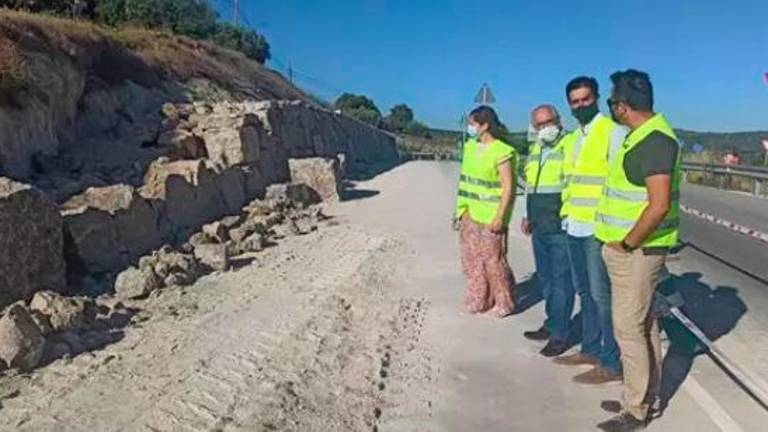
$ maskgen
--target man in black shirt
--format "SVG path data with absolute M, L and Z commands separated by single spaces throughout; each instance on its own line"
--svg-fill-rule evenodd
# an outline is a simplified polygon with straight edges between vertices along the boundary
M 606 400 L 602 405 L 605 410 L 612 411 L 618 404 L 621 408 L 617 416 L 597 425 L 600 429 L 610 432 L 626 432 L 644 429 L 648 421 L 650 408 L 659 397 L 662 359 L 659 324 L 651 312 L 654 293 L 669 249 L 677 243 L 679 218 L 679 187 L 680 183 L 679 148 L 674 132 L 663 115 L 653 112 L 653 88 L 647 74 L 633 69 L 612 74 L 613 90 L 609 105 L 615 121 L 626 126 L 631 130 L 610 168 L 596 214 L 596 237 L 605 244 L 602 253 L 610 277 L 612 290 L 612 314 L 616 339 L 621 350 L 624 388 L 621 404 Z

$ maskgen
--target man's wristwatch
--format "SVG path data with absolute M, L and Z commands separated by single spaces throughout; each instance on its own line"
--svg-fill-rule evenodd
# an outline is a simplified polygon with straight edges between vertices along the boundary
M 622 248 L 625 252 L 629 253 L 633 252 L 633 251 L 638 248 L 630 246 L 625 240 L 621 240 L 621 242 L 620 243 Z

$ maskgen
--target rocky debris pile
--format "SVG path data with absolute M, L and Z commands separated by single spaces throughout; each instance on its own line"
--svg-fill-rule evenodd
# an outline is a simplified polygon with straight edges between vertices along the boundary
M 29 301 L 36 291 L 43 289 L 61 292 L 65 287 L 65 264 L 63 256 L 63 244 L 62 219 L 52 201 L 41 191 L 33 187 L 5 178 L 0 178 L 0 309 L 18 300 Z
M 86 351 L 98 349 L 120 338 L 121 334 L 119 329 L 128 324 L 135 310 L 128 308 L 122 303 L 106 297 L 94 299 L 80 296 L 69 297 L 50 291 L 41 291 L 36 293 L 29 304 L 22 301 L 14 303 L 5 309 L 0 320 L 0 370 L 14 368 L 26 371 L 60 358 L 74 356 Z
M 267 185 L 286 182 L 301 183 L 309 187 L 307 201 L 335 201 L 339 199 L 344 166 L 349 161 L 358 166 L 376 162 L 397 161 L 397 155 L 392 137 L 357 121 L 298 102 L 268 102 L 165 104 L 162 109 L 164 119 L 157 139 L 153 144 L 157 152 L 165 155 L 149 163 L 139 185 L 120 184 L 91 187 L 65 201 L 61 207 L 70 246 L 67 250 L 67 263 L 73 267 L 79 266 L 86 272 L 114 272 L 136 264 L 138 257 L 165 244 L 184 239 L 204 224 L 228 214 L 236 213 L 251 200 L 265 195 Z
M 60 358 L 72 357 L 84 352 L 100 348 L 120 338 L 122 328 L 128 325 L 145 300 L 161 289 L 191 285 L 199 278 L 211 272 L 231 269 L 236 257 L 257 253 L 283 237 L 307 234 L 317 229 L 319 222 L 327 219 L 308 186 L 301 184 L 281 184 L 270 186 L 264 200 L 256 199 L 242 209 L 239 214 L 225 217 L 204 226 L 176 250 L 167 244 L 138 260 L 138 265 L 118 273 L 114 287 L 114 295 L 103 295 L 96 298 L 81 296 L 65 296 L 50 290 L 38 291 L 28 303 L 22 300 L 12 304 L 4 310 L 0 319 L 0 371 L 11 368 L 27 371 Z
M 176 250 L 167 245 L 149 255 L 140 258 L 138 266 L 129 268 L 118 275 L 115 284 L 115 295 L 122 299 L 143 299 L 155 291 L 169 287 L 190 285 L 203 275 L 216 271 L 224 271 L 232 267 L 233 258 L 243 255 L 261 251 L 275 240 L 289 236 L 307 234 L 317 229 L 318 222 L 326 219 L 308 187 L 302 184 L 279 184 L 268 187 L 265 200 L 256 199 L 242 209 L 240 214 L 226 217 L 203 226 L 201 231 L 195 233 Z

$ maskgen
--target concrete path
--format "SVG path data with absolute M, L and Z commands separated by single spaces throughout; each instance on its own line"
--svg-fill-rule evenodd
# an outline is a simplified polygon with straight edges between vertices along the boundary
M 432 346 L 434 366 L 438 372 L 432 418 L 395 419 L 380 430 L 401 431 L 576 431 L 595 430 L 595 424 L 609 417 L 599 409 L 600 400 L 620 397 L 620 386 L 587 387 L 574 384 L 569 379 L 581 370 L 558 366 L 536 353 L 542 345 L 525 340 L 522 331 L 537 328 L 543 320 L 543 307 L 538 304 L 522 314 L 501 320 L 464 314 L 461 303 L 466 284 L 459 270 L 457 236 L 449 227 L 459 166 L 451 163 L 412 162 L 368 182 L 359 184 L 357 196 L 371 196 L 342 204 L 339 211 L 350 221 L 405 240 L 415 251 L 415 271 L 409 289 L 429 299 L 431 305 L 425 325 L 425 340 Z M 675 394 L 665 415 L 650 426 L 649 431 L 758 431 L 768 420 L 768 415 L 750 400 L 705 357 L 692 360 L 670 358 L 668 371 L 680 376 Z M 520 290 L 533 291 L 531 276 L 534 269 L 529 239 L 520 234 L 516 217 L 511 229 L 509 259 L 520 285 Z M 696 261 L 697 269 L 709 274 L 713 264 Z M 685 263 L 679 263 L 675 270 L 683 272 Z

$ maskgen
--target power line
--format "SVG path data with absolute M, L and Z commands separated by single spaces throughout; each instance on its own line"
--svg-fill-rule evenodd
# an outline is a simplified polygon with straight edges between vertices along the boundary
M 287 73 L 289 81 L 293 84 L 297 78 L 305 83 L 313 83 L 313 87 L 319 87 L 335 95 L 345 92 L 336 86 L 302 71 L 295 69 L 290 61 L 285 62 L 281 60 L 272 53 L 269 59 L 281 70 Z M 249 19 L 247 14 L 243 13 L 239 0 L 233 0 L 233 10 L 235 25 L 240 18 L 248 29 L 255 29 Z

